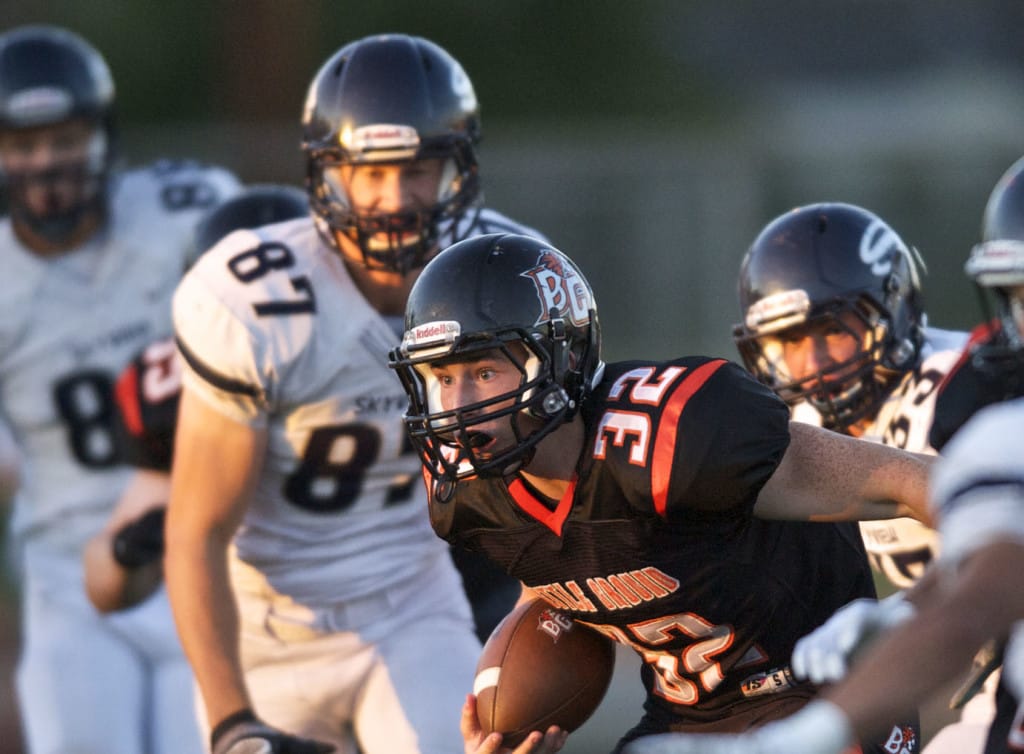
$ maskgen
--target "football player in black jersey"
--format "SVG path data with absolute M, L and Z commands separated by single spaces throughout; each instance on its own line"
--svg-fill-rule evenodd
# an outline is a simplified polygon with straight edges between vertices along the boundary
M 965 272 L 977 285 L 987 320 L 972 332 L 970 341 L 961 358 L 939 387 L 934 420 L 928 438 L 935 448 L 940 450 L 966 420 L 984 406 L 1024 395 L 1024 360 L 1020 356 L 1024 341 L 1013 327 L 1015 307 L 1021 307 L 1020 298 L 1012 295 L 1012 286 L 1020 284 L 1024 276 L 1024 163 L 1021 157 L 1000 177 L 987 202 L 982 223 L 982 242 L 975 247 L 965 267 Z
M 647 695 L 644 718 L 619 742 L 666 731 L 743 731 L 803 707 L 817 689 L 792 677 L 788 662 L 795 641 L 853 598 L 874 596 L 872 578 L 856 526 L 845 521 L 906 515 L 925 518 L 925 482 L 931 459 L 789 421 L 787 406 L 739 366 L 722 359 L 687 357 L 666 361 L 602 362 L 596 306 L 590 287 L 572 261 L 548 245 L 520 235 L 493 235 L 462 241 L 428 263 L 409 296 L 403 342 L 390 358 L 410 399 L 406 428 L 425 465 L 431 521 L 438 536 L 488 556 L 543 599 L 639 652 Z M 462 715 L 466 752 L 497 750 L 498 735 L 482 736 L 471 697 Z M 894 719 L 882 736 L 864 744 L 864 751 L 880 752 L 896 731 L 914 730 L 914 723 Z M 535 746 L 555 746 L 551 730 L 532 734 Z

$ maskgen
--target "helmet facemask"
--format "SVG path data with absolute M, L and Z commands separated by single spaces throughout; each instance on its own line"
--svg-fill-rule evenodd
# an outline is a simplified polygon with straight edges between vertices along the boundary
M 61 160 L 41 170 L 23 171 L 4 170 L 0 172 L 10 211 L 16 222 L 25 226 L 35 235 L 56 246 L 64 244 L 81 225 L 85 217 L 91 214 L 103 217 L 106 212 L 107 184 L 110 166 L 109 140 L 105 129 L 98 124 L 91 126 L 92 132 L 82 158 L 74 161 Z M 40 191 L 50 194 L 48 206 L 41 211 L 33 207 L 28 194 Z M 57 192 L 63 186 L 73 186 L 71 193 L 75 198 L 69 202 L 61 202 Z
M 758 312 L 748 313 L 746 328 L 737 328 L 735 339 L 746 368 L 790 405 L 805 401 L 821 415 L 823 427 L 843 432 L 865 417 L 873 414 L 889 392 L 891 385 L 890 373 L 878 368 L 886 352 L 890 326 L 866 300 L 854 301 L 840 300 L 818 307 L 809 315 L 810 301 L 794 292 L 780 295 L 796 307 L 788 313 L 779 309 L 773 313 L 774 322 L 757 320 Z M 784 343 L 788 340 L 809 336 L 812 332 L 827 333 L 824 337 L 844 336 L 858 343 L 857 348 L 848 359 L 833 363 L 802 377 L 796 377 L 786 363 Z M 852 320 L 860 323 L 859 331 L 847 323 Z M 771 304 L 771 299 L 764 299 L 760 310 L 766 311 L 764 304 Z
M 538 443 L 565 422 L 572 415 L 573 403 L 555 379 L 552 357 L 541 340 L 522 330 L 510 330 L 485 336 L 469 336 L 453 340 L 449 346 L 417 348 L 407 340 L 392 354 L 392 365 L 398 373 L 410 397 L 410 408 L 405 418 L 410 437 L 432 475 L 452 482 L 470 476 L 508 476 L 529 463 Z M 514 389 L 471 404 L 447 410 L 441 405 L 439 381 L 433 370 L 451 362 L 472 362 L 474 358 L 499 353 L 520 372 L 519 384 Z M 509 447 L 487 448 L 494 438 L 482 427 L 507 417 L 513 440 Z
M 398 159 L 391 155 L 355 159 L 342 149 L 324 149 L 311 153 L 308 162 L 308 182 L 312 207 L 322 234 L 332 246 L 338 247 L 337 233 L 346 236 L 361 252 L 363 265 L 368 269 L 406 274 L 422 267 L 441 249 L 463 239 L 462 220 L 469 210 L 477 205 L 479 197 L 479 182 L 476 162 L 471 147 L 454 140 L 446 140 L 444 145 L 414 150 L 412 158 Z M 341 177 L 344 167 L 376 164 L 403 167 L 417 160 L 441 159 L 440 178 L 435 199 L 426 207 L 388 212 L 364 212 L 356 208 Z
M 1002 383 L 1005 394 L 1010 398 L 1024 394 L 1024 241 L 1000 239 L 985 242 L 975 246 L 965 267 L 968 277 L 974 280 L 986 319 L 997 322 L 998 326 L 992 338 L 973 346 L 971 356 L 973 365 L 993 380 Z

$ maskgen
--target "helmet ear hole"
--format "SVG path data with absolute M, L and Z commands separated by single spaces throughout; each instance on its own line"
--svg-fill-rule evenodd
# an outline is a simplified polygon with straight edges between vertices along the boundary
M 558 385 L 550 385 L 532 400 L 530 406 L 530 413 L 539 418 L 550 418 L 558 416 L 569 407 L 570 401 L 566 391 Z
M 895 371 L 905 371 L 913 365 L 916 359 L 917 352 L 917 348 L 914 342 L 910 338 L 905 338 L 894 344 L 888 349 L 883 360 L 883 365 Z

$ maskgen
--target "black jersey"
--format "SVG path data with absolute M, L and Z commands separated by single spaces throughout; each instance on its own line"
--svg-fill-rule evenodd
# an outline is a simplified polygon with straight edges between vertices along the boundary
M 135 357 L 118 378 L 115 391 L 115 437 L 119 454 L 124 462 L 136 467 L 160 471 L 170 471 L 181 384 L 181 372 L 174 340 L 170 337 L 152 343 Z
M 982 347 L 999 337 L 1000 327 L 998 321 L 980 325 L 972 331 L 968 343 L 956 364 L 948 373 L 938 388 L 933 419 L 929 434 L 929 442 L 939 452 L 961 427 L 978 411 L 986 406 L 1024 396 L 1024 372 L 1017 368 L 1018 376 L 1016 380 L 1008 380 L 1006 375 L 977 364 L 973 358 L 975 349 Z M 1012 368 L 1012 364 L 1008 362 L 1004 368 Z
M 431 520 L 438 535 L 486 555 L 559 608 L 636 649 L 642 657 L 648 716 L 697 725 L 730 717 L 782 695 L 809 696 L 813 688 L 794 679 L 787 668 L 794 643 L 852 599 L 875 596 L 872 577 L 856 525 L 766 521 L 751 516 L 758 494 L 781 460 L 789 442 L 789 410 L 783 402 L 738 366 L 723 360 L 689 357 L 667 362 L 628 362 L 608 365 L 603 380 L 583 409 L 587 437 L 575 479 L 561 501 L 545 501 L 521 480 L 475 479 L 459 481 L 449 502 L 430 501 Z

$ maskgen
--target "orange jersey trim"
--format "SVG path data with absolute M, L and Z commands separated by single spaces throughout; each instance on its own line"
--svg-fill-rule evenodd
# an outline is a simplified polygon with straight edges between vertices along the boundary
M 652 452 L 651 475 L 651 489 L 655 511 L 662 517 L 666 516 L 669 488 L 677 441 L 679 421 L 689 400 L 708 380 L 716 371 L 728 362 L 723 359 L 704 363 L 684 377 L 683 381 L 669 397 L 659 423 Z

